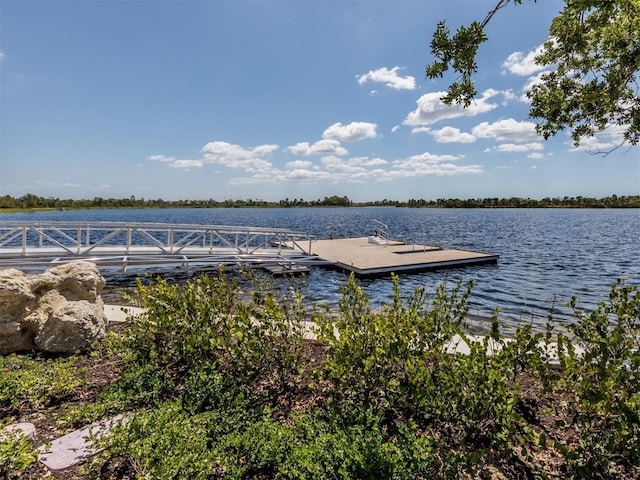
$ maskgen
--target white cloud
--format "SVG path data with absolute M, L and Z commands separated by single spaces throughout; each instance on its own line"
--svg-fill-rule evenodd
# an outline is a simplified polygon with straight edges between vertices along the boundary
M 81 188 L 81 185 L 73 183 L 65 183 L 64 182 L 63 187 L 68 188 Z
M 523 93 L 519 98 L 521 102 L 526 103 L 531 103 L 531 100 L 527 97 L 527 93 L 536 85 L 540 84 L 544 81 L 542 78 L 544 74 L 549 73 L 549 72 L 545 70 L 540 72 L 535 75 L 528 78 L 523 88 Z
M 443 128 L 435 130 L 429 130 L 428 132 L 433 136 L 437 143 L 472 143 L 476 141 L 476 137 L 469 133 L 465 132 L 461 132 L 458 128 L 448 126 Z
M 394 133 L 400 129 L 400 126 L 399 125 L 395 125 L 395 126 L 391 128 L 391 132 Z
M 203 166 L 203 161 L 201 160 L 194 160 L 180 159 L 182 160 L 177 160 L 173 161 L 170 165 L 170 167 L 175 168 L 181 168 L 188 169 L 194 167 L 198 167 L 198 168 Z
M 291 161 L 286 163 L 286 167 L 291 169 L 304 168 L 309 168 L 313 166 L 313 163 L 309 161 L 303 160 L 294 160 L 296 161 Z
M 583 151 L 594 153 L 595 152 L 607 152 L 623 145 L 626 141 L 624 137 L 625 129 L 624 127 L 617 125 L 609 125 L 603 130 L 597 132 L 594 136 L 581 138 L 578 146 L 573 145 L 573 140 L 566 141 L 566 144 L 571 146 L 570 152 Z
M 331 173 L 326 171 L 317 170 L 301 169 L 292 169 L 294 170 L 287 171 L 284 177 L 287 180 L 303 180 L 307 181 L 316 180 L 331 180 Z
M 341 146 L 339 141 L 324 139 L 326 140 L 321 140 L 311 145 L 307 142 L 300 142 L 295 145 L 287 147 L 286 151 L 288 151 L 296 155 L 308 156 L 313 154 L 328 155 L 345 155 L 349 153 L 345 148 Z
M 506 106 L 510 103 L 508 102 L 519 99 L 519 97 L 511 89 L 507 89 L 509 90 L 502 91 L 504 97 L 504 101 L 502 102 L 502 106 Z
M 442 91 L 425 94 L 421 96 L 416 102 L 418 106 L 414 111 L 409 113 L 403 123 L 405 125 L 414 126 L 429 125 L 445 119 L 449 119 L 466 116 L 473 116 L 490 111 L 497 108 L 497 104 L 488 101 L 501 92 L 491 89 L 482 93 L 481 97 L 474 100 L 468 108 L 465 108 L 461 105 L 456 104 L 449 106 L 444 104 L 440 99 L 447 93 Z
M 610 141 L 604 141 L 600 140 L 596 135 L 591 137 L 585 137 L 581 139 L 578 146 L 573 145 L 573 141 L 571 140 L 566 143 L 572 147 L 567 151 L 574 152 L 579 151 L 594 152 L 598 152 L 607 151 L 619 145 L 614 143 Z
M 376 131 L 377 127 L 376 123 L 358 122 L 353 122 L 347 125 L 346 126 L 339 122 L 330 126 L 324 131 L 322 136 L 324 139 L 337 140 L 343 142 L 355 141 L 370 138 L 374 138 L 378 135 Z
M 395 160 L 393 164 L 396 169 L 388 173 L 392 178 L 404 177 L 431 176 L 443 176 L 473 174 L 478 174 L 483 172 L 482 165 L 458 165 L 451 163 L 465 158 L 464 155 L 435 155 L 428 152 L 418 155 L 413 155 L 405 159 L 399 160 Z
M 428 152 L 423 153 L 423 154 L 411 156 L 405 159 L 399 160 L 394 160 L 393 165 L 402 169 L 411 169 L 420 170 L 424 169 L 425 165 L 456 161 L 464 158 L 464 155 L 439 155 L 431 154 Z
M 174 157 L 170 157 L 162 155 L 153 155 L 149 157 L 148 156 L 148 160 L 162 162 L 167 163 L 169 167 L 176 168 L 180 168 L 203 167 L 203 161 L 199 159 L 195 160 L 191 160 L 181 159 L 179 160 Z
M 167 163 L 176 161 L 175 157 L 169 157 L 162 155 L 153 155 L 149 157 L 148 156 L 148 160 L 155 161 L 165 162 Z
M 321 159 L 321 161 L 326 168 L 334 171 L 338 170 L 344 172 L 349 172 L 353 173 L 366 172 L 368 168 L 378 166 L 385 165 L 389 162 L 381 158 L 356 157 L 348 159 L 344 159 L 334 156 L 326 156 Z
M 540 139 L 535 130 L 535 123 L 526 121 L 517 121 L 512 118 L 509 118 L 492 123 L 483 122 L 474 127 L 471 133 L 478 138 L 493 138 L 498 141 L 502 141 L 525 142 Z
M 382 83 L 386 86 L 398 90 L 414 90 L 416 86 L 415 78 L 411 76 L 407 76 L 403 77 L 398 75 L 398 71 L 403 69 L 401 67 L 397 66 L 389 70 L 388 68 L 384 67 L 370 71 L 367 73 L 356 77 L 359 84 L 362 85 L 369 81 Z
M 275 185 L 289 182 L 301 184 L 321 183 L 334 184 L 350 184 L 371 181 L 381 182 L 404 178 L 429 175 L 433 176 L 482 173 L 482 167 L 478 165 L 456 165 L 455 163 L 465 158 L 464 155 L 440 155 L 427 152 L 391 162 L 376 156 L 359 156 L 348 158 L 341 156 L 347 153 L 337 140 L 325 139 L 310 145 L 305 142 L 286 148 L 288 152 L 301 155 L 319 154 L 325 152 L 317 163 L 304 159 L 298 159 L 286 162 L 283 167 L 277 167 L 263 158 L 277 150 L 278 146 L 269 144 L 251 148 L 244 148 L 238 145 L 217 141 L 206 144 L 202 149 L 203 155 L 201 159 L 186 160 L 158 154 L 148 157 L 149 160 L 163 162 L 170 167 L 187 171 L 191 168 L 201 168 L 211 163 L 244 170 L 245 174 L 238 175 L 227 182 L 231 185 Z M 349 130 L 337 127 L 328 129 L 329 133 L 356 136 L 361 135 L 358 129 Z
M 483 173 L 483 169 L 481 165 L 468 165 L 462 166 L 449 163 L 425 163 L 408 167 L 408 166 L 388 173 L 388 177 L 393 178 L 401 178 L 421 176 L 448 176 L 464 174 L 478 174 Z
M 538 142 L 533 143 L 519 144 L 507 143 L 499 145 L 495 147 L 489 148 L 484 150 L 484 153 L 495 152 L 499 152 L 503 153 L 506 152 L 511 153 L 516 152 L 520 152 L 539 151 L 544 149 L 543 143 Z
M 369 159 L 365 157 L 366 158 L 360 159 L 358 160 L 359 164 L 366 167 L 375 166 L 385 165 L 389 163 L 385 160 L 381 158 L 373 158 Z
M 503 74 L 507 71 L 515 75 L 524 76 L 531 75 L 545 68 L 535 63 L 535 58 L 541 54 L 544 46 L 542 44 L 535 49 L 525 53 L 521 52 L 515 52 L 509 55 L 502 65 L 505 70 L 503 70 Z
M 0 64 L 1 66 L 5 58 L 5 54 L 2 52 L 0 52 Z
M 273 164 L 261 158 L 277 150 L 280 146 L 271 144 L 258 146 L 250 149 L 246 149 L 238 145 L 232 144 L 225 142 L 218 141 L 208 143 L 201 149 L 204 154 L 203 163 L 213 163 L 223 165 L 232 168 L 241 168 L 250 171 L 262 170 L 270 168 Z
M 269 172 L 260 172 L 248 177 L 237 177 L 230 180 L 229 183 L 231 185 L 237 185 L 260 184 L 272 184 L 279 183 L 282 181 L 280 178 L 276 177 Z
M 337 171 L 348 172 L 352 173 L 365 172 L 366 168 L 350 161 L 346 161 L 338 157 L 332 156 L 323 157 L 321 161 L 326 168 L 331 171 Z

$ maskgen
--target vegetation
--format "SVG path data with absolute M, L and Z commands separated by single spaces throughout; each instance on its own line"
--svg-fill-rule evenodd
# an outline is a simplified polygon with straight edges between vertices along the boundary
M 228 479 L 259 478 L 380 478 L 384 479 L 447 478 L 570 478 L 633 479 L 640 475 L 640 291 L 619 281 L 611 287 L 610 301 L 591 312 L 575 310 L 575 323 L 559 328 L 550 321 L 546 333 L 533 333 L 530 325 L 522 326 L 509 341 L 500 332 L 498 309 L 488 325 L 486 338 L 469 337 L 465 325 L 471 286 L 440 287 L 432 295 L 420 288 L 408 294 L 401 292 L 394 277 L 392 301 L 376 310 L 352 275 L 344 286 L 338 308 L 304 306 L 299 282 L 283 285 L 253 278 L 250 288 L 221 272 L 217 277 L 199 277 L 181 286 L 162 281 L 137 287 L 145 311 L 91 355 L 41 360 L 15 355 L 4 359 L 1 368 L 15 394 L 0 397 L 1 423 L 49 416 L 62 389 L 43 390 L 35 384 L 20 389 L 13 373 L 21 370 L 27 379 L 46 374 L 49 383 L 73 385 L 84 402 L 55 410 L 56 424 L 70 427 L 120 412 L 130 412 L 128 418 L 100 442 L 107 450 L 74 477 Z M 8 447 L 15 439 L 0 440 L 0 472 L 9 478 L 38 476 L 31 449 Z M 77 367 L 87 380 L 112 369 L 115 375 L 91 395 L 67 373 Z M 453 353 L 450 346 L 463 342 L 470 346 L 468 354 Z M 559 363 L 555 368 L 549 363 L 552 347 L 557 345 Z M 306 340 L 308 327 L 316 332 L 317 340 Z M 84 376 L 88 361 L 94 362 L 89 376 Z
M 549 30 L 549 37 L 535 61 L 546 70 L 527 94 L 531 101 L 530 117 L 539 120 L 537 131 L 546 139 L 565 129 L 569 130 L 576 146 L 582 140 L 608 128 L 620 129 L 624 138 L 623 143 L 637 145 L 640 140 L 640 98 L 638 91 L 640 64 L 640 46 L 637 33 L 640 29 L 640 0 L 565 0 L 565 7 L 553 20 Z M 484 28 L 498 11 L 508 4 L 511 0 L 498 0 L 494 8 L 482 22 L 473 22 L 468 26 L 461 26 L 453 36 L 443 20 L 438 24 L 431 43 L 431 51 L 435 59 L 426 69 L 428 78 L 441 78 L 450 68 L 459 76 L 449 87 L 443 101 L 447 104 L 459 103 L 468 107 L 477 93 L 473 79 L 477 71 L 476 55 L 480 45 L 488 39 Z M 513 4 L 521 4 L 523 0 L 513 0 Z
M 91 200 L 82 200 L 45 198 L 30 194 L 16 198 L 6 195 L 0 198 L 0 213 L 15 213 L 39 210 L 110 208 L 294 208 L 317 207 L 354 207 L 377 206 L 448 208 L 640 208 L 640 195 L 624 196 L 614 195 L 602 198 L 581 197 L 545 198 L 540 200 L 514 197 L 509 198 L 459 199 L 439 199 L 435 200 L 411 199 L 407 201 L 384 200 L 355 203 L 346 196 L 340 197 L 335 196 L 309 201 L 302 199 L 286 199 L 275 202 L 248 199 L 217 201 L 212 199 L 206 200 L 189 200 L 167 201 L 159 199 L 153 200 L 131 197 L 127 199 L 103 198 L 97 197 Z

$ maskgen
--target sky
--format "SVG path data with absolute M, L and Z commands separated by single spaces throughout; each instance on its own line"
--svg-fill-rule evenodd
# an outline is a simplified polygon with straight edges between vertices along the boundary
M 439 99 L 455 76 L 430 81 L 424 73 L 431 60 L 429 45 L 437 23 L 444 19 L 451 30 L 486 17 L 496 0 L 265 0 L 259 1 L 171 0 L 0 0 L 0 194 L 18 197 L 27 193 L 64 199 L 105 198 L 253 200 L 318 199 L 335 195 L 357 201 L 457 198 L 603 196 L 640 194 L 640 147 L 620 148 L 605 156 L 593 152 L 612 148 L 621 138 L 612 130 L 575 147 L 566 132 L 546 141 L 536 135 L 524 91 L 542 72 L 533 60 L 563 2 L 554 0 L 511 4 L 499 11 L 486 28 L 489 40 L 479 48 L 477 82 L 478 96 L 469 109 L 444 106 Z

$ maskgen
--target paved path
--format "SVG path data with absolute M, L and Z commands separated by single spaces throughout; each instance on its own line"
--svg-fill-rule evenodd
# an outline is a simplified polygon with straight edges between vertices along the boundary
M 57 439 L 53 440 L 50 444 L 41 446 L 39 449 L 42 453 L 38 455 L 38 460 L 53 472 L 62 471 L 67 469 L 76 464 L 94 456 L 103 450 L 92 446 L 91 437 L 99 438 L 109 432 L 111 427 L 120 423 L 125 416 L 119 415 L 113 418 L 94 423 L 81 429 L 72 432 Z

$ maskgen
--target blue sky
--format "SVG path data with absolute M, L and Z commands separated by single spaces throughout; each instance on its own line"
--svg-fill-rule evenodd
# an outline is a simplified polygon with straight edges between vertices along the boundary
M 102 0 L 0 0 L 0 195 L 20 196 L 26 193 L 63 198 L 123 197 L 178 199 L 313 199 L 344 194 L 354 201 L 492 197 L 601 196 L 640 194 L 640 148 L 620 148 L 605 157 L 592 154 L 596 148 L 609 149 L 621 138 L 612 130 L 575 149 L 566 133 L 546 141 L 536 135 L 522 94 L 540 72 L 530 59 L 544 41 L 550 21 L 564 4 L 554 0 L 510 5 L 499 12 L 486 29 L 490 40 L 479 49 L 478 98 L 469 110 L 443 106 L 439 99 L 452 77 L 436 81 L 425 79 L 431 36 L 438 21 L 446 19 L 449 28 L 483 19 L 495 0 L 242 1 Z

